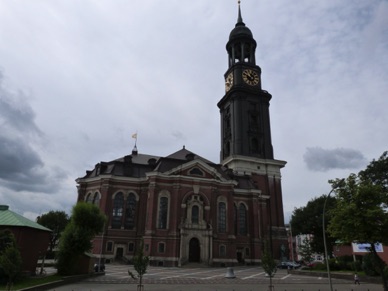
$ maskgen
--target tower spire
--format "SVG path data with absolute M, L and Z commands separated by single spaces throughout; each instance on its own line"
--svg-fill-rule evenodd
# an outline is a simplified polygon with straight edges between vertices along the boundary
M 236 26 L 245 26 L 245 24 L 242 19 L 241 12 L 241 4 L 240 6 L 241 1 L 239 0 L 238 1 L 238 17 L 237 21 Z

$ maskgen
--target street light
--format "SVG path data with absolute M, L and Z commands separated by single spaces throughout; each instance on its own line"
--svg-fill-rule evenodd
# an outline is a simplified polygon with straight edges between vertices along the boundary
M 327 249 L 326 241 L 325 226 L 325 214 L 326 204 L 331 194 L 334 190 L 333 188 L 326 197 L 323 209 L 322 220 L 323 235 L 324 247 L 326 263 L 328 276 L 330 288 L 331 291 L 333 291 L 332 281 L 331 279 L 329 263 Z

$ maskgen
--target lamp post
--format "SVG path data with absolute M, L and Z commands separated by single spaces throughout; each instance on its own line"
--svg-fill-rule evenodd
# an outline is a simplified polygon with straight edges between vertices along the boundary
M 326 242 L 325 225 L 325 214 L 326 204 L 330 196 L 334 189 L 332 189 L 327 196 L 325 200 L 324 206 L 323 208 L 322 221 L 323 235 L 324 247 L 326 263 L 328 276 L 330 288 L 331 291 L 333 291 L 332 281 L 331 279 L 329 262 L 328 257 L 327 246 Z

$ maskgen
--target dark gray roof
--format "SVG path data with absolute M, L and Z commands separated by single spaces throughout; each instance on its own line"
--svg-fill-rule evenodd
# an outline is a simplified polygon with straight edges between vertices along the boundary
M 114 160 L 109 162 L 101 162 L 97 164 L 93 170 L 86 172 L 86 176 L 84 178 L 96 177 L 100 175 L 129 176 L 127 177 L 145 177 L 147 172 L 157 171 L 163 173 L 193 160 L 199 160 L 213 167 L 215 167 L 222 172 L 220 166 L 190 151 L 183 147 L 183 148 L 165 157 L 156 156 L 156 155 L 141 154 L 134 150 L 132 154 Z
M 109 162 L 99 162 L 92 171 L 87 171 L 87 175 L 82 178 L 90 178 L 102 175 L 124 176 L 138 178 L 146 177 L 146 173 L 153 172 L 165 173 L 184 164 L 197 160 L 211 167 L 217 171 L 221 177 L 227 180 L 232 180 L 237 181 L 237 188 L 242 189 L 257 189 L 257 187 L 248 175 L 237 175 L 227 168 L 220 164 L 216 164 L 190 151 L 183 147 L 183 148 L 165 157 L 162 157 L 153 155 L 141 154 L 134 150 L 132 154 L 114 160 Z

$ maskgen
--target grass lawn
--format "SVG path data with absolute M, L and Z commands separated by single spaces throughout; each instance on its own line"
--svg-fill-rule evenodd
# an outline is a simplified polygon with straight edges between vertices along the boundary
M 62 276 L 56 275 L 47 275 L 49 276 L 39 277 L 30 277 L 21 279 L 16 283 L 13 286 L 12 290 L 24 289 L 25 288 L 32 287 L 38 285 L 52 282 L 57 281 L 62 279 Z M 6 285 L 0 285 L 0 290 L 6 290 Z

